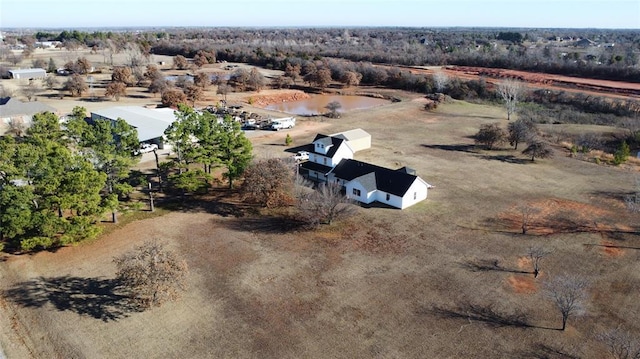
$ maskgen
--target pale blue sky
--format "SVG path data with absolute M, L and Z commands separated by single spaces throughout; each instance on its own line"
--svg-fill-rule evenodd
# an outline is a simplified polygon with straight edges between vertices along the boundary
M 247 0 L 74 0 L 0 0 L 0 28 L 22 27 L 35 28 L 113 27 L 132 26 L 239 26 L 248 27 L 355 26 L 396 26 L 429 27 L 472 26 L 476 27 L 597 28 L 615 28 L 640 29 L 640 0 L 476 0 Z

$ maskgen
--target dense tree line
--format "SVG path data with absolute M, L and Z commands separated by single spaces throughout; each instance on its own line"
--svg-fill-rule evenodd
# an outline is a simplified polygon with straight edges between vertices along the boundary
M 0 244 L 8 244 L 9 248 L 27 251 L 37 248 L 47 248 L 71 243 L 97 235 L 99 231 L 96 223 L 104 212 L 117 210 L 119 197 L 131 191 L 124 182 L 131 161 L 131 149 L 138 144 L 136 130 L 119 120 L 114 126 L 98 121 L 93 127 L 85 123 L 85 110 L 77 107 L 67 125 L 62 128 L 57 116 L 51 113 L 34 114 L 32 126 L 28 129 L 25 137 L 0 136 Z
M 74 43 L 98 49 L 109 48 L 116 52 L 125 50 L 128 43 L 135 42 L 143 54 L 152 53 L 201 59 L 203 52 L 210 55 L 203 58 L 249 63 L 261 66 L 283 69 L 284 58 L 295 57 L 310 60 L 324 58 L 339 58 L 359 62 L 368 62 L 398 65 L 462 65 L 516 69 L 608 79 L 640 82 L 640 71 L 638 67 L 638 33 L 632 30 L 564 29 L 486 29 L 372 28 L 319 28 L 289 29 L 212 28 L 208 29 L 173 29 L 165 31 L 101 32 L 63 31 L 59 33 L 45 32 L 20 36 L 21 42 L 32 43 L 36 40 L 58 40 L 70 45 Z M 598 43 L 584 47 L 576 46 L 578 39 L 587 39 Z M 10 35 L 6 41 L 13 41 Z

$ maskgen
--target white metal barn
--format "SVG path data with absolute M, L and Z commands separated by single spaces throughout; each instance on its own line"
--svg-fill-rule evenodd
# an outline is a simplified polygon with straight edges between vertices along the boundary
M 162 139 L 165 130 L 175 119 L 174 110 L 169 108 L 152 109 L 136 106 L 119 106 L 95 111 L 91 113 L 91 120 L 105 119 L 115 121 L 119 118 L 124 120 L 130 125 L 136 128 L 138 133 L 139 142 L 153 142 L 161 146 L 163 145 Z
M 10 70 L 8 71 L 13 79 L 42 79 L 46 78 L 46 70 L 39 68 L 31 68 L 29 69 L 24 69 Z

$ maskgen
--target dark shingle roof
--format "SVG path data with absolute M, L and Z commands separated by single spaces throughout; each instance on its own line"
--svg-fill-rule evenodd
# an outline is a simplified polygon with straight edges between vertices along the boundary
M 314 150 L 310 151 L 312 152 L 332 159 L 334 155 L 337 151 L 345 142 L 342 138 L 334 137 L 330 137 L 326 135 L 319 134 L 314 138 L 313 143 L 320 142 L 326 147 L 331 145 L 329 151 L 325 154 L 315 151 L 315 144 L 314 146 Z
M 311 161 L 306 161 L 308 162 L 303 162 L 300 166 L 305 169 L 322 173 L 326 174 L 330 172 L 332 169 L 332 167 L 316 163 Z
M 398 170 L 394 170 L 351 159 L 344 159 L 333 169 L 332 173 L 337 177 L 344 180 L 349 181 L 357 179 L 366 187 L 371 187 L 372 181 L 371 173 L 375 175 L 375 188 L 370 190 L 377 189 L 395 195 L 402 197 L 413 183 L 418 176 L 406 173 L 403 169 Z

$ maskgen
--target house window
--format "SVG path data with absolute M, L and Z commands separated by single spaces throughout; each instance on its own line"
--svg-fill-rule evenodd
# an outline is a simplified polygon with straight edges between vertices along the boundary
M 323 158 L 323 162 L 325 166 L 327 163 L 327 158 Z
M 414 192 L 414 197 L 413 195 L 415 201 L 417 198 L 417 192 Z
M 389 201 L 390 199 L 390 194 L 387 193 L 386 196 L 386 200 Z
M 361 191 L 359 189 L 353 188 L 353 195 L 358 196 L 358 198 L 361 194 Z

